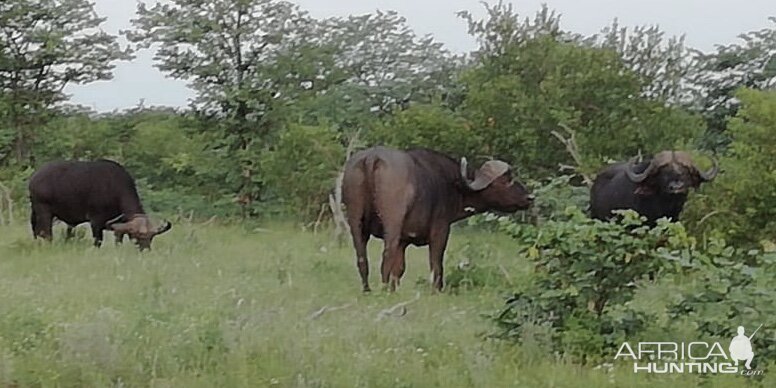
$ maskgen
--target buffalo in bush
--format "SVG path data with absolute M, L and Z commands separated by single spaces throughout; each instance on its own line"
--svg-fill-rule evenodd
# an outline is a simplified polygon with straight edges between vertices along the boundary
M 718 162 L 712 158 L 713 166 L 710 170 L 703 172 L 698 169 L 687 152 L 677 151 L 663 151 L 640 163 L 634 161 L 617 163 L 606 167 L 596 176 L 591 191 L 591 214 L 593 218 L 604 220 L 611 219 L 614 210 L 631 209 L 645 217 L 650 225 L 654 225 L 657 219 L 664 217 L 677 221 L 687 199 L 689 188 L 699 188 L 701 183 L 712 181 L 719 172 Z
M 381 270 L 383 284 L 394 291 L 405 270 L 405 249 L 410 244 L 417 246 L 429 245 L 429 261 L 433 276 L 433 286 L 438 290 L 443 289 L 443 258 L 452 223 L 475 214 L 491 210 L 510 212 L 528 208 L 534 199 L 522 184 L 512 179 L 510 166 L 503 161 L 493 160 L 486 162 L 476 171 L 468 168 L 464 157 L 459 161 L 433 150 L 419 149 L 403 151 L 382 147 L 374 147 L 357 153 L 346 162 L 342 187 L 344 203 L 356 253 L 358 267 L 364 291 L 369 291 L 368 274 L 367 243 L 371 235 L 383 239 L 384 246 Z
M 119 242 L 127 234 L 133 239 L 141 250 L 149 248 L 154 237 L 169 230 L 172 225 L 168 220 L 160 226 L 154 228 L 145 212 L 139 198 L 133 178 L 120 164 L 107 160 L 95 161 L 60 161 L 47 164 L 36 171 L 30 179 L 29 188 L 32 209 L 31 216 L 31 224 L 34 236 L 50 240 L 52 236 L 52 224 L 54 217 L 69 225 L 68 236 L 72 233 L 72 227 L 85 222 L 90 222 L 95 246 L 100 246 L 103 238 L 103 229 L 113 230 Z

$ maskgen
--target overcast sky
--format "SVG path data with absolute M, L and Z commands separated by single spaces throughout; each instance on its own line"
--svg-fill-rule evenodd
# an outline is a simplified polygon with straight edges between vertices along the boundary
M 768 16 L 776 16 L 776 0 L 544 0 L 512 1 L 520 15 L 532 16 L 543 2 L 562 14 L 562 28 L 584 34 L 594 34 L 617 17 L 623 26 L 656 24 L 669 34 L 677 35 L 685 34 L 688 46 L 710 51 L 715 44 L 736 42 L 737 34 L 769 26 Z M 465 23 L 454 15 L 457 11 L 468 10 L 477 15 L 483 14 L 480 0 L 292 0 L 316 17 L 369 13 L 378 9 L 398 11 L 419 34 L 432 34 L 452 51 L 466 52 L 475 48 L 475 42 L 467 35 Z M 154 67 L 151 52 L 140 52 L 132 62 L 122 62 L 117 65 L 114 80 L 67 88 L 73 102 L 85 105 L 100 111 L 107 111 L 135 106 L 142 99 L 146 105 L 186 106 L 192 94 L 183 81 L 168 79 Z M 136 7 L 136 0 L 94 0 L 99 14 L 108 18 L 103 28 L 114 35 L 121 29 L 128 29 Z

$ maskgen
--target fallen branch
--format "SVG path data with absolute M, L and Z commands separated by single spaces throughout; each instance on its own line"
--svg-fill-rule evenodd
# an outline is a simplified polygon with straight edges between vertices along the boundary
M 407 311 L 406 306 L 419 300 L 420 298 L 420 292 L 417 292 L 414 298 L 410 300 L 396 304 L 390 308 L 382 310 L 378 313 L 375 322 L 379 321 L 389 316 L 400 317 L 406 315 Z
M 215 222 L 217 218 L 218 217 L 214 215 L 208 220 L 202 223 L 200 226 L 207 226 Z
M 333 307 L 325 306 L 311 314 L 308 318 L 309 320 L 313 320 L 318 318 L 324 314 L 328 312 L 331 312 L 348 308 L 352 305 L 352 303 L 348 303 L 348 304 Z
M 313 224 L 313 234 L 317 234 L 318 233 L 318 229 L 322 223 L 326 212 L 326 206 L 327 205 L 323 204 L 316 220 Z

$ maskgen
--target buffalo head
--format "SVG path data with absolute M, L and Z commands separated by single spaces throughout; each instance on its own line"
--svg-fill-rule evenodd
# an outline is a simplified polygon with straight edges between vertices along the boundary
M 690 188 L 698 188 L 700 184 L 714 179 L 720 170 L 716 159 L 712 158 L 713 167 L 707 171 L 700 171 L 694 163 L 688 153 L 680 151 L 664 151 L 655 155 L 646 167 L 641 166 L 644 171 L 638 172 L 639 168 L 634 161 L 630 162 L 626 171 L 628 178 L 639 185 L 635 193 L 644 195 L 659 194 L 686 194 Z
M 461 170 L 461 175 L 469 190 L 478 193 L 481 200 L 488 208 L 499 211 L 506 212 L 514 212 L 518 210 L 526 209 L 530 207 L 533 201 L 534 197 L 520 182 L 512 178 L 511 169 L 509 165 L 503 161 L 495 160 L 487 161 L 478 169 L 474 172 L 474 180 L 469 179 L 467 171 L 467 160 L 463 157 L 460 164 Z
M 135 215 L 126 222 L 118 222 L 125 218 L 123 214 L 106 223 L 106 228 L 122 234 L 127 234 L 134 240 L 140 250 L 150 249 L 151 243 L 154 237 L 163 233 L 171 229 L 172 225 L 170 222 L 165 220 L 160 226 L 153 227 L 148 217 L 144 214 Z

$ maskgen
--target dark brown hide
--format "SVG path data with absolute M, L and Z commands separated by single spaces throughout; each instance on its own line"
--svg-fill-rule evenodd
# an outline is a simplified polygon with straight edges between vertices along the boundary
M 719 170 L 717 161 L 713 160 L 714 166 L 710 171 L 702 172 L 697 168 L 689 154 L 682 151 L 664 151 L 641 163 L 619 163 L 608 166 L 599 172 L 591 189 L 591 215 L 595 218 L 604 220 L 612 218 L 614 210 L 631 209 L 646 217 L 649 224 L 654 225 L 658 218 L 666 217 L 672 220 L 678 220 L 690 188 L 698 188 L 701 183 L 713 180 Z
M 138 196 L 134 180 L 122 166 L 115 162 L 106 160 L 96 161 L 63 161 L 49 163 L 37 170 L 30 179 L 29 186 L 31 206 L 31 224 L 35 238 L 52 239 L 52 218 L 57 218 L 68 225 L 68 236 L 72 235 L 72 228 L 81 223 L 90 222 L 95 246 L 100 246 L 103 238 L 103 229 L 114 230 L 119 242 L 125 233 L 135 240 L 141 250 L 150 248 L 152 238 L 172 228 L 168 221 L 162 227 L 156 228 L 151 226 Z
M 371 235 L 385 240 L 381 270 L 382 282 L 394 290 L 405 271 L 405 248 L 410 244 L 418 246 L 429 245 L 429 261 L 433 276 L 434 287 L 440 291 L 443 286 L 443 257 L 452 223 L 477 213 L 492 210 L 510 212 L 528 208 L 534 197 L 518 182 L 513 182 L 509 166 L 501 161 L 489 161 L 476 171 L 467 170 L 464 159 L 461 163 L 438 152 L 422 149 L 403 151 L 382 147 L 374 147 L 355 154 L 346 164 L 343 182 L 343 199 L 357 257 L 357 263 L 364 291 L 369 291 L 368 278 L 369 271 L 366 247 Z M 462 175 L 462 166 L 467 176 Z

